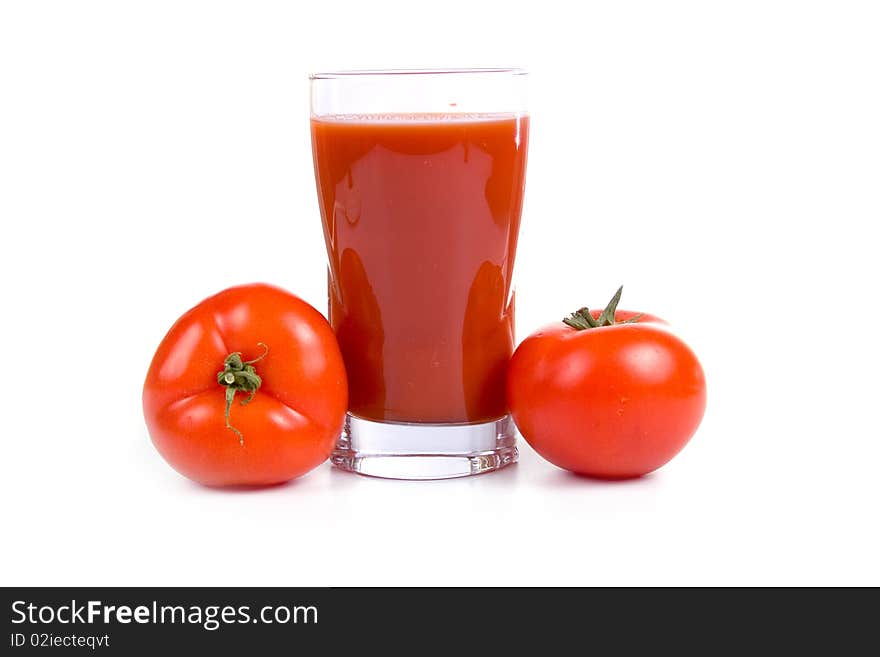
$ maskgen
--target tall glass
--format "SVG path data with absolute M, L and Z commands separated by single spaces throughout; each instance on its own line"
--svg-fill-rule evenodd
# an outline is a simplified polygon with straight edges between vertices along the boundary
M 524 71 L 515 69 L 408 70 L 320 73 L 311 76 L 311 134 L 316 181 L 329 262 L 329 318 L 339 341 L 349 377 L 349 415 L 331 462 L 342 469 L 374 476 L 409 479 L 434 479 L 478 474 L 500 468 L 517 460 L 514 428 L 505 403 L 504 376 L 514 345 L 514 302 L 512 275 L 522 207 L 529 130 Z

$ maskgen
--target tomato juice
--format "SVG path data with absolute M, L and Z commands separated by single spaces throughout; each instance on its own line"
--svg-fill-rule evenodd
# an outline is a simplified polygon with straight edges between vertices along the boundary
M 528 116 L 517 114 L 392 114 L 312 117 L 311 129 L 316 178 L 329 260 L 329 318 L 339 341 L 349 379 L 349 410 L 354 415 L 376 421 L 435 423 L 474 423 L 495 420 L 507 413 L 504 391 L 505 371 L 514 346 L 514 306 L 511 282 L 522 206 L 529 125 Z

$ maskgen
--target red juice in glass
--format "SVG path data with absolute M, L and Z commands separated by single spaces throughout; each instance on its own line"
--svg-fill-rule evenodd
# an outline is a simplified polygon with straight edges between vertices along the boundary
M 316 180 L 329 262 L 329 318 L 339 341 L 349 377 L 349 420 L 333 461 L 343 468 L 381 476 L 424 478 L 461 475 L 498 468 L 515 458 L 513 434 L 504 399 L 504 376 L 514 345 L 513 268 L 523 199 L 529 120 L 525 112 L 405 112 L 312 114 L 311 131 Z M 398 85 L 408 76 L 456 76 L 470 73 L 398 73 L 367 76 L 396 75 Z

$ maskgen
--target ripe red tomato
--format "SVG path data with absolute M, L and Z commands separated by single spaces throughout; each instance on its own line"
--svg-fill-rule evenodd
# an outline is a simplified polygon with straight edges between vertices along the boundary
M 327 459 L 342 428 L 347 404 L 347 381 L 341 354 L 331 327 L 320 313 L 301 299 L 271 285 L 254 284 L 230 288 L 201 302 L 177 320 L 159 346 L 149 368 L 143 390 L 143 411 L 153 444 L 168 463 L 184 476 L 206 485 L 266 485 L 283 482 L 306 473 Z
M 615 479 L 637 477 L 661 467 L 680 451 L 696 431 L 706 406 L 706 390 L 703 370 L 693 351 L 656 317 L 617 310 L 614 298 L 606 317 L 614 317 L 614 323 L 591 328 L 582 314 L 580 321 L 565 320 L 577 326 L 559 322 L 530 335 L 516 350 L 508 367 L 507 400 L 517 427 L 527 442 L 544 458 L 562 468 L 589 476 Z M 602 313 L 589 310 L 589 316 L 595 320 Z

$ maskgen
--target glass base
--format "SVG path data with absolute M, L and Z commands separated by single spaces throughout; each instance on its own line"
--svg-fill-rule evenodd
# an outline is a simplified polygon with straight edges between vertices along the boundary
M 363 475 L 386 478 L 416 480 L 453 478 L 474 475 L 497 470 L 518 460 L 515 427 L 509 414 L 495 421 L 477 424 L 433 424 L 376 422 L 348 414 L 342 434 L 331 457 L 331 462 L 338 468 Z

